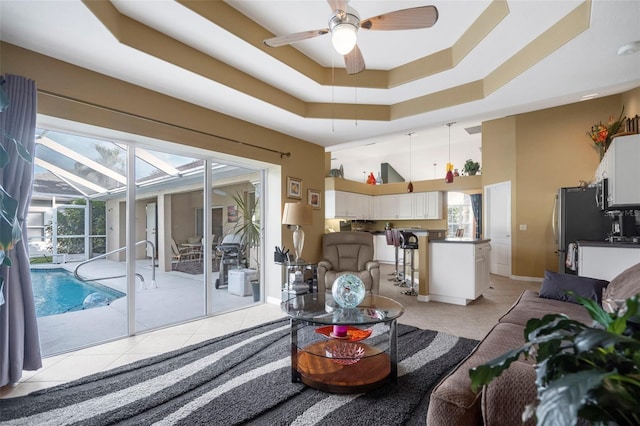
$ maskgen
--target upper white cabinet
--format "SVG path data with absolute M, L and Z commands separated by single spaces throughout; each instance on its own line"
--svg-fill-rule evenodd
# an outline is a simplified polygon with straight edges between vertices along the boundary
M 332 190 L 325 191 L 325 217 L 331 219 L 391 220 L 432 219 L 442 219 L 442 192 L 438 191 L 426 192 L 419 192 L 404 194 L 381 195 L 373 196 L 342 191 Z
M 376 220 L 412 219 L 414 214 L 413 207 L 413 194 L 410 193 L 406 194 L 401 194 L 383 195 L 373 197 L 373 218 Z
M 325 218 L 335 218 L 369 220 L 401 220 L 424 219 L 442 219 L 443 194 L 439 191 L 372 196 L 349 192 L 333 190 L 326 190 L 325 195 Z
M 432 191 L 434 192 L 414 193 L 414 199 L 413 203 L 414 209 L 414 219 L 442 219 L 442 207 L 443 197 L 442 192 L 438 191 Z
M 367 195 L 341 191 L 327 190 L 325 193 L 325 218 L 338 218 L 361 219 L 367 220 L 372 218 L 372 197 Z
M 640 135 L 636 134 L 634 135 L 622 136 L 614 138 L 601 163 L 599 171 L 604 177 L 608 178 L 608 203 L 610 207 L 615 208 L 640 206 L 640 167 L 637 166 L 640 161 Z

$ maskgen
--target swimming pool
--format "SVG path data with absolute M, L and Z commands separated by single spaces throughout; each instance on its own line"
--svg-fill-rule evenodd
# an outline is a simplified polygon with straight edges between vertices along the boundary
M 63 269 L 45 269 L 41 270 L 31 269 L 31 275 L 36 313 L 37 317 L 52 315 L 106 305 L 117 299 L 125 296 L 127 294 L 96 283 L 86 283 L 78 280 L 69 272 Z

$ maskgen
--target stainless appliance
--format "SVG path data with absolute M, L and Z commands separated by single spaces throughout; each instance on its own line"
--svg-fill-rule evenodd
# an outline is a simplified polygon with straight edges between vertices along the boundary
M 611 218 L 596 204 L 596 195 L 597 189 L 593 187 L 570 187 L 559 189 L 555 202 L 553 224 L 556 240 L 559 265 L 559 272 L 574 274 L 578 273 L 566 266 L 567 254 L 572 255 L 568 252 L 569 244 L 582 240 L 589 241 L 605 241 L 611 231 Z
M 596 203 L 598 207 L 602 210 L 608 210 L 608 180 L 606 177 L 596 184 Z

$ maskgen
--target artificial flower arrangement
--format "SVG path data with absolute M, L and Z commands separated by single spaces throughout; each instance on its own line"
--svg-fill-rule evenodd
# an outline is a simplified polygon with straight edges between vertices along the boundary
M 609 121 L 606 125 L 601 122 L 592 126 L 590 130 L 586 133 L 591 139 L 595 145 L 595 148 L 599 151 L 601 160 L 612 141 L 612 136 L 618 133 L 623 124 L 626 119 L 623 115 L 624 111 L 624 105 L 617 120 L 615 120 L 613 115 L 610 116 Z

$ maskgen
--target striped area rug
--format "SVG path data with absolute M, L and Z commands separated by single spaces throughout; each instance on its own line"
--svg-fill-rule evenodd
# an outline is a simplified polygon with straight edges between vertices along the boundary
M 279 320 L 135 363 L 22 397 L 0 400 L 0 425 L 106 425 L 110 424 L 153 425 L 226 425 L 241 424 L 274 425 L 375 425 L 425 424 L 430 391 L 436 383 L 475 347 L 477 341 L 403 325 L 398 325 L 399 380 L 364 394 L 340 395 L 322 392 L 291 381 L 289 350 L 289 320 Z M 374 329 L 371 339 L 385 338 Z

